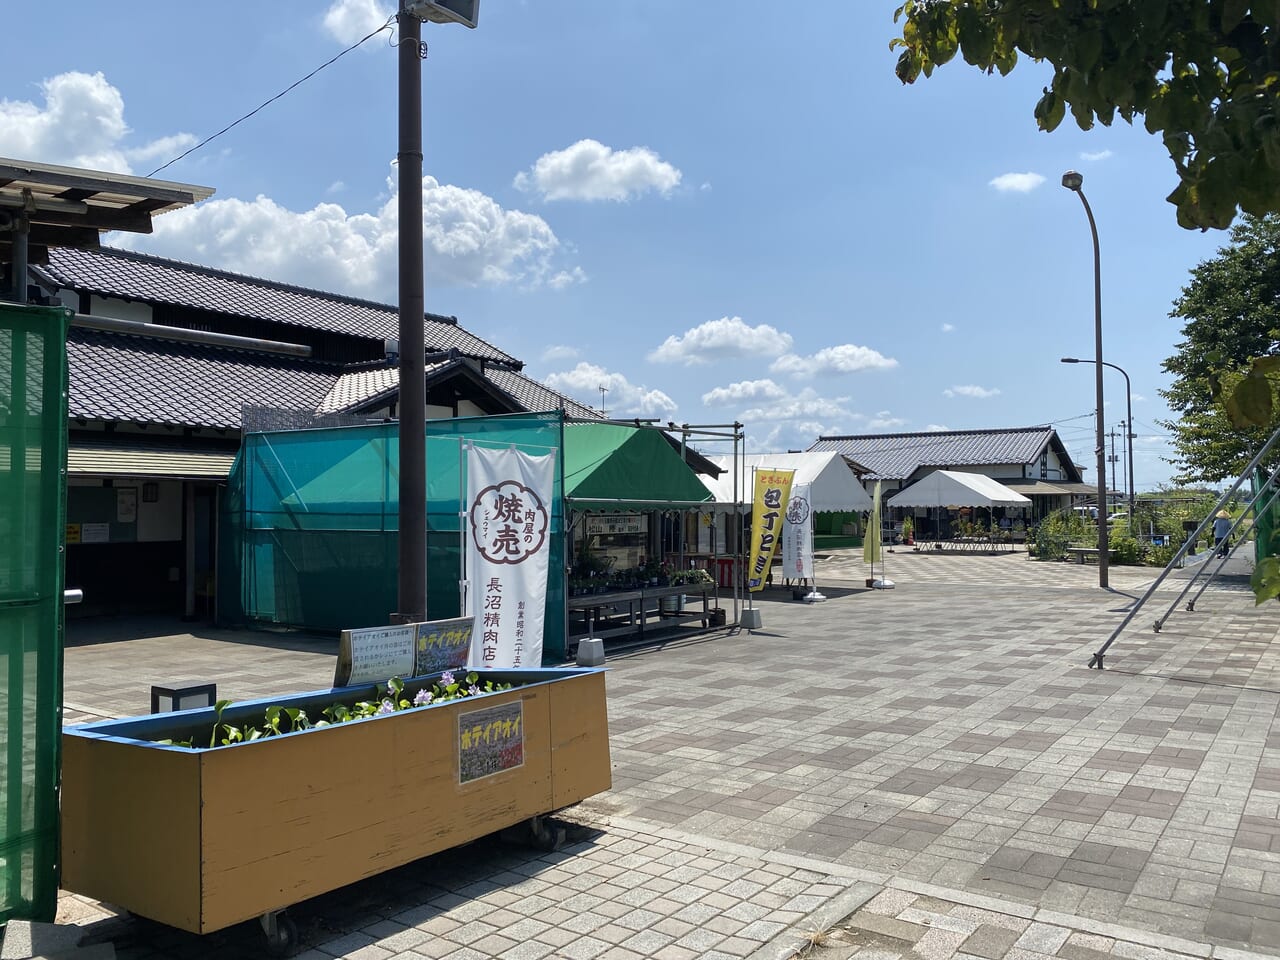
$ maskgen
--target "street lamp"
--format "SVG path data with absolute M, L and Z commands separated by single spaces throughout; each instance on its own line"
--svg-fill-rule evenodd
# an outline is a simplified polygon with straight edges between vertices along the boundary
M 1128 444 L 1128 496 L 1130 524 L 1133 525 L 1135 514 L 1135 482 L 1133 468 L 1133 441 L 1136 437 L 1132 415 L 1131 394 L 1131 382 L 1128 373 L 1117 365 L 1103 360 L 1102 366 L 1109 367 L 1119 372 L 1126 380 L 1127 416 L 1125 436 Z M 1068 358 L 1061 358 L 1061 362 L 1070 364 L 1083 363 L 1096 363 L 1091 359 Z
M 1092 237 L 1094 261 L 1095 325 L 1095 387 L 1097 413 L 1096 422 L 1096 453 L 1099 520 L 1098 524 L 1099 574 L 1099 587 L 1108 588 L 1109 548 L 1109 537 L 1105 514 L 1107 509 L 1105 443 L 1103 416 L 1104 405 L 1101 294 L 1100 267 L 1100 253 L 1096 224 L 1088 201 L 1082 190 L 1083 176 L 1075 171 L 1068 171 L 1062 175 L 1062 186 L 1078 195 L 1087 215 Z

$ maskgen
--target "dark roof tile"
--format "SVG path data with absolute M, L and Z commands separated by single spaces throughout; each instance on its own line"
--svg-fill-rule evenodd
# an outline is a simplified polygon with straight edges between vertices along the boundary
M 274 355 L 74 328 L 68 334 L 69 414 L 71 418 L 233 429 L 240 429 L 242 405 L 256 405 L 314 411 L 338 381 L 341 369 L 333 365 Z
M 274 322 L 290 326 L 378 339 L 398 338 L 398 311 L 393 306 L 265 280 L 168 259 L 109 248 L 93 249 L 51 248 L 47 267 L 38 268 L 59 285 L 70 289 L 149 303 L 174 305 Z M 454 348 L 469 357 L 519 365 L 513 357 L 458 326 L 455 319 L 426 314 L 425 337 L 428 350 L 442 351 Z
M 809 449 L 813 451 L 836 451 L 870 469 L 867 479 L 905 480 L 909 478 L 922 466 L 938 467 L 971 466 L 1006 464 L 1031 464 L 1048 444 L 1057 438 L 1052 425 L 1020 428 L 820 437 Z

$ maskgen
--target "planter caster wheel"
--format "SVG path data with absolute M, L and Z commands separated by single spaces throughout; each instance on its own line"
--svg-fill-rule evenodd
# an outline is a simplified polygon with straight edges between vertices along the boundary
M 291 957 L 299 951 L 299 937 L 297 925 L 283 910 L 264 914 L 259 919 L 266 937 L 267 951 L 272 957 Z
M 505 841 L 549 852 L 558 851 L 566 840 L 566 828 L 558 822 L 549 820 L 544 816 L 537 815 L 516 826 L 502 830 L 499 836 Z

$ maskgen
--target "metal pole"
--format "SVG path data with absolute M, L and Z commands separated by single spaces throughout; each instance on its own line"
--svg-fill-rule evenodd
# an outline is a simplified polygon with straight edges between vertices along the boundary
M 1097 476 L 1099 573 L 1099 586 L 1104 589 L 1109 586 L 1108 576 L 1109 564 L 1109 537 L 1105 519 L 1107 507 L 1104 412 L 1103 357 L 1100 259 L 1100 249 L 1096 224 L 1091 208 L 1082 189 L 1083 176 L 1074 171 L 1069 171 L 1062 176 L 1062 185 L 1079 196 L 1087 216 L 1091 233 L 1093 248 L 1095 327 L 1095 368 L 1096 420 L 1095 449 Z
M 399 14 L 399 148 L 397 156 L 399 183 L 399 331 L 400 349 L 399 418 L 399 532 L 398 611 L 391 615 L 394 622 L 410 623 L 427 620 L 426 546 L 425 355 L 425 328 L 422 178 L 421 69 L 421 21 L 407 10 L 409 0 L 401 0 Z
M 1116 433 L 1113 428 L 1108 435 L 1110 439 L 1111 443 L 1109 458 L 1112 476 L 1111 485 L 1112 489 L 1118 489 L 1116 478 L 1117 461 L 1118 459 L 1115 453 L 1115 447 L 1114 442 L 1116 437 Z
M 1095 367 L 1095 387 L 1097 414 L 1096 429 L 1096 453 L 1098 497 L 1098 510 L 1099 586 L 1106 589 L 1109 585 L 1109 533 L 1106 522 L 1107 499 L 1105 465 L 1104 414 L 1104 390 L 1102 364 L 1103 351 L 1100 264 L 1100 250 L 1096 224 L 1089 204 L 1082 190 L 1076 190 L 1087 214 L 1092 237 L 1094 258 L 1095 328 L 1095 355 L 1099 362 Z
M 1138 601 L 1130 606 L 1126 615 L 1104 643 L 1093 655 L 1088 664 L 1089 668 L 1103 669 L 1103 662 L 1106 652 L 1187 553 L 1190 545 L 1210 526 L 1214 513 L 1223 508 L 1247 478 L 1250 478 L 1280 439 L 1279 427 L 1255 455 L 1241 475 L 1223 495 L 1207 517 L 1201 521 L 1189 539 L 1183 543 L 1168 564 L 1149 585 Z

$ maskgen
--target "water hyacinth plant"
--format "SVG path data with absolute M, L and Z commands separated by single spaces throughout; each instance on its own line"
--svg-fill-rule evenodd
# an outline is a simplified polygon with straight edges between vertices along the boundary
M 464 698 L 481 696 L 513 689 L 513 684 L 485 680 L 482 684 L 478 674 L 471 672 L 459 680 L 452 671 L 445 671 L 438 680 L 425 684 L 410 698 L 405 695 L 406 682 L 398 677 L 392 677 L 385 686 L 385 695 L 380 698 L 359 701 L 350 706 L 340 702 L 322 709 L 321 718 L 312 720 L 303 709 L 270 706 L 265 709 L 262 727 L 246 724 L 239 726 L 223 722 L 223 712 L 234 701 L 226 700 L 218 701 L 214 708 L 215 716 L 207 747 L 211 748 L 248 742 L 292 732 L 318 728 L 435 705 Z M 160 744 L 193 748 L 206 746 L 201 737 L 185 740 L 160 740 Z

